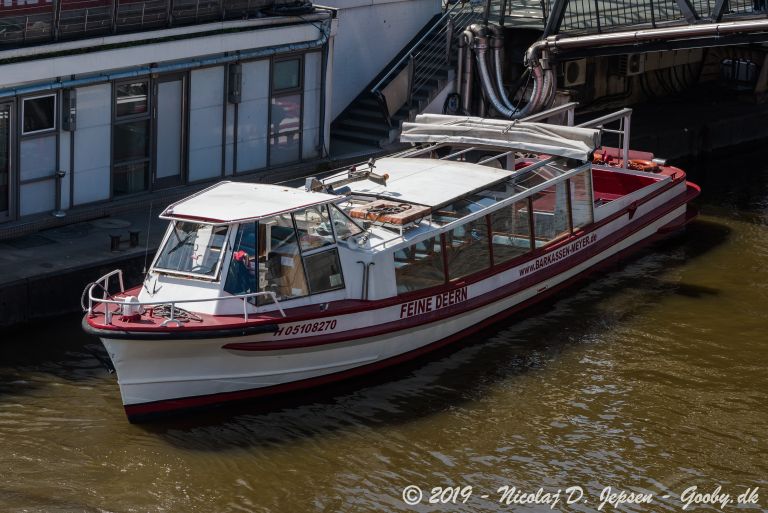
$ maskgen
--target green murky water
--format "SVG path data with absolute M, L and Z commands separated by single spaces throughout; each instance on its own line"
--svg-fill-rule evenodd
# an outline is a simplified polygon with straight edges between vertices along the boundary
M 739 506 L 765 512 L 768 503 L 768 170 L 749 170 L 745 165 L 697 170 L 691 174 L 704 188 L 701 216 L 685 234 L 660 245 L 529 314 L 409 366 L 263 409 L 253 405 L 146 425 L 131 425 L 124 418 L 115 379 L 100 362 L 106 355 L 96 340 L 81 333 L 77 316 L 0 336 L 0 512 L 57 512 L 552 511 L 551 504 L 499 504 L 505 487 L 530 492 L 581 487 L 584 497 L 568 506 L 564 490 L 554 511 L 596 511 L 604 488 L 651 493 L 652 504 L 622 506 L 621 511 L 682 511 L 681 492 L 695 485 L 700 492 L 711 492 L 718 486 L 733 499 L 749 488 L 759 487 L 755 503 Z M 416 506 L 404 503 L 403 488 L 418 485 L 424 494 Z M 428 504 L 434 487 L 463 487 L 442 496 L 450 504 Z M 686 511 L 717 511 L 719 505 L 692 504 Z M 609 503 L 601 511 L 617 511 Z

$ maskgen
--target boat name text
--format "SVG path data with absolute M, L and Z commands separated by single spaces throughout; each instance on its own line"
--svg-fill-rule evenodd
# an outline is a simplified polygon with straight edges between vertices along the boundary
M 521 277 L 537 271 L 561 260 L 596 242 L 598 238 L 596 232 L 575 241 L 552 252 L 536 259 L 534 262 L 521 268 L 519 272 Z
M 432 296 L 411 301 L 400 305 L 400 319 L 408 318 L 413 316 L 431 312 L 459 303 L 466 301 L 468 296 L 467 286 Z
M 273 334 L 275 336 L 314 333 L 318 333 L 334 329 L 337 324 L 337 320 L 333 319 L 333 320 L 310 322 L 306 323 L 281 327 Z

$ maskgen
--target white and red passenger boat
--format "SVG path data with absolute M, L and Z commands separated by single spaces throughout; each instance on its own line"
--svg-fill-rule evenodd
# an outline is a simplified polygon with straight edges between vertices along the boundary
M 88 288 L 89 308 L 83 323 L 86 331 L 100 337 L 115 367 L 126 412 L 131 420 L 158 413 L 292 391 L 368 372 L 404 361 L 462 338 L 557 291 L 603 263 L 683 226 L 692 216 L 687 205 L 700 191 L 679 169 L 656 162 L 650 154 L 600 148 L 601 129 L 459 117 L 425 115 L 404 126 L 402 141 L 421 143 L 407 151 L 295 188 L 274 185 L 222 182 L 168 207 L 160 216 L 171 223 L 142 285 L 123 291 L 121 271 L 110 273 Z M 120 281 L 120 292 L 109 293 L 110 283 Z

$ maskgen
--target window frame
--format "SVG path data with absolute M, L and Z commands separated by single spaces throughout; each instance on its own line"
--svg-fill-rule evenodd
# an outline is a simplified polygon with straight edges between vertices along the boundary
M 110 200 L 117 198 L 128 197 L 153 191 L 153 154 L 154 136 L 153 105 L 152 92 L 153 82 L 150 76 L 131 79 L 112 82 L 111 107 L 110 160 Z M 140 121 L 147 122 L 147 134 L 146 157 L 119 160 L 115 160 L 115 127 L 125 124 L 135 123 Z M 147 83 L 147 108 L 144 113 L 121 116 L 117 116 L 117 90 L 120 85 L 138 82 Z M 115 194 L 116 168 L 137 164 L 146 164 L 146 187 L 140 190 Z
M 49 133 L 57 130 L 59 118 L 58 109 L 58 93 L 51 93 L 46 94 L 24 97 L 21 98 L 20 135 L 23 137 Z M 25 131 L 24 124 L 26 109 L 26 102 L 29 101 L 42 98 L 47 98 L 52 96 L 53 100 L 53 127 L 41 129 L 39 130 Z
M 140 119 L 151 117 L 153 105 L 152 100 L 152 86 L 153 82 L 150 76 L 138 77 L 133 79 L 113 81 L 112 86 L 112 125 L 134 119 Z M 145 83 L 147 88 L 147 98 L 146 102 L 147 108 L 145 112 L 122 115 L 117 115 L 117 90 L 119 86 L 124 85 L 133 84 L 140 82 Z
M 196 221 L 173 219 L 153 259 L 149 272 L 155 272 L 159 274 L 183 278 L 201 280 L 213 283 L 220 283 L 222 275 L 223 263 L 229 247 L 231 243 L 232 231 L 232 224 L 222 224 L 204 223 Z M 225 226 L 227 231 L 223 238 L 224 242 L 216 266 L 215 271 L 212 275 L 165 269 L 157 267 L 157 263 L 160 257 L 162 252 L 175 229 L 175 223 L 186 222 L 201 225 L 208 225 L 214 228 L 221 226 Z
M 286 166 L 292 165 L 303 162 L 304 114 L 304 104 L 305 96 L 304 92 L 305 74 L 305 52 L 272 57 L 270 61 L 267 136 L 267 168 Z M 273 101 L 277 98 L 295 95 L 299 95 L 299 112 L 298 117 L 299 121 L 298 134 L 298 159 L 287 162 L 273 163 L 273 136 L 279 135 L 280 131 L 272 132 L 272 119 Z M 275 90 L 274 85 L 274 80 L 275 64 L 277 63 L 297 59 L 299 62 L 299 84 L 295 87 Z

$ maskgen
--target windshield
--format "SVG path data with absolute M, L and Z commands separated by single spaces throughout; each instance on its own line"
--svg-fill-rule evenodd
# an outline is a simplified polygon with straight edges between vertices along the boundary
M 170 233 L 166 240 L 164 245 L 158 256 L 154 266 L 156 270 L 213 277 L 217 275 L 228 230 L 228 226 L 218 226 L 198 223 L 178 221 L 171 225 Z

